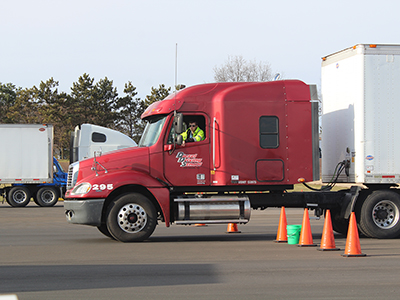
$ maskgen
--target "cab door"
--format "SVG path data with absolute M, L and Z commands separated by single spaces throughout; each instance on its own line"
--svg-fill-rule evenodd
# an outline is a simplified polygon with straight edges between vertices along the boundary
M 187 142 L 185 146 L 173 145 L 173 133 L 172 119 L 169 125 L 169 135 L 164 145 L 164 175 L 166 179 L 171 185 L 178 186 L 205 186 L 210 185 L 210 141 L 208 129 L 206 122 L 207 118 L 203 115 L 184 115 L 184 124 L 187 126 L 190 120 L 196 119 L 198 126 L 205 132 L 205 139 L 197 142 Z

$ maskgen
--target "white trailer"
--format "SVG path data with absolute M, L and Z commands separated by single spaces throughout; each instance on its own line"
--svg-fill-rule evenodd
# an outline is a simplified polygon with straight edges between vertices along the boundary
M 52 166 L 53 160 L 53 127 L 52 125 L 12 124 L 0 124 L 0 139 L 6 143 L 0 148 L 0 183 L 25 183 L 52 182 L 52 178 L 53 170 Z
M 62 169 L 58 163 L 53 157 L 53 126 L 44 124 L 0 124 L 0 140 L 4 143 L 0 149 L 0 184 L 4 186 L 0 190 L 9 204 L 18 207 L 27 205 L 32 197 L 39 206 L 53 206 L 65 189 L 66 181 L 66 174 Z
M 360 196 L 347 209 L 355 209 L 359 216 L 361 230 L 365 235 L 375 237 L 394 237 L 400 233 L 400 199 L 398 185 L 400 181 L 400 144 L 397 138 L 397 131 L 400 127 L 400 45 L 360 44 L 326 56 L 322 58 L 321 90 L 322 94 L 322 136 L 321 140 L 322 156 L 322 182 L 329 182 L 334 176 L 336 164 L 340 161 L 346 161 L 346 172 L 338 178 L 338 182 L 345 182 L 362 184 L 364 189 L 360 191 Z
M 400 45 L 366 45 L 360 44 L 355 46 L 327 56 L 323 59 L 321 80 L 322 88 L 323 113 L 322 118 L 322 147 L 323 151 L 322 162 L 322 179 L 326 182 L 332 178 L 334 169 L 337 162 L 347 158 L 351 160 L 349 175 L 339 178 L 341 182 L 347 182 L 379 184 L 400 183 L 400 141 L 395 137 L 400 126 Z

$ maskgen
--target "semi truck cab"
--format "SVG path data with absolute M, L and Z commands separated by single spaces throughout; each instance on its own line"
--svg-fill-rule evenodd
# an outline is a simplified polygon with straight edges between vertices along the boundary
M 250 208 L 266 207 L 268 203 L 254 197 L 254 190 L 267 193 L 280 192 L 292 187 L 301 177 L 308 182 L 318 178 L 319 173 L 318 158 L 318 105 L 310 100 L 316 88 L 297 80 L 250 83 L 216 83 L 199 85 L 184 89 L 150 105 L 141 117 L 148 122 L 138 147 L 121 150 L 72 164 L 69 169 L 65 206 L 68 222 L 96 226 L 103 234 L 122 241 L 136 241 L 148 238 L 153 231 L 158 220 L 165 222 L 168 227 L 173 221 L 178 224 L 209 223 L 247 223 L 250 218 Z M 194 119 L 205 134 L 205 140 L 182 144 L 180 135 Z

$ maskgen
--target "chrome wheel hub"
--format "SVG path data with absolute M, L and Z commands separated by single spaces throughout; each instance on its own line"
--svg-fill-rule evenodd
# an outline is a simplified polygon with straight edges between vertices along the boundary
M 12 196 L 14 201 L 17 203 L 21 203 L 25 201 L 27 196 L 24 191 L 16 191 Z
M 119 211 L 117 217 L 117 221 L 120 228 L 124 231 L 128 233 L 136 233 L 142 230 L 145 226 L 147 222 L 147 215 L 145 210 L 140 205 L 131 203 L 133 204 L 128 204 L 122 207 Z
M 46 191 L 42 194 L 41 199 L 43 202 L 48 203 L 52 202 L 54 200 L 54 196 L 55 196 L 53 192 L 51 191 Z
M 386 200 L 382 200 L 375 205 L 372 212 L 373 221 L 379 228 L 384 229 L 389 229 L 396 225 L 398 223 L 399 219 L 399 211 L 396 205 L 394 205 L 392 201 Z

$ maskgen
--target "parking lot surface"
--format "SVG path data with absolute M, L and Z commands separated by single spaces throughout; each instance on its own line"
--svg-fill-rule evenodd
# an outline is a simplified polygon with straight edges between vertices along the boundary
M 326 252 L 316 251 L 317 247 L 305 248 L 274 242 L 279 221 L 280 209 L 268 209 L 264 211 L 253 211 L 249 224 L 237 226 L 241 233 L 226 233 L 227 225 L 213 225 L 201 227 L 172 225 L 169 229 L 162 222 L 148 241 L 128 244 L 117 242 L 105 237 L 94 227 L 68 224 L 65 219 L 62 201 L 56 207 L 44 208 L 32 204 L 24 208 L 13 208 L 0 203 L 0 252 L 0 295 L 15 294 L 20 299 L 240 299 L 376 299 L 399 298 L 400 250 L 400 239 L 384 240 L 360 238 L 361 248 L 366 257 L 347 258 L 340 256 L 344 251 L 346 237 L 335 234 L 335 242 L 340 251 Z M 286 209 L 287 224 L 301 224 L 304 211 L 300 209 Z M 314 244 L 320 243 L 324 220 L 310 220 Z

